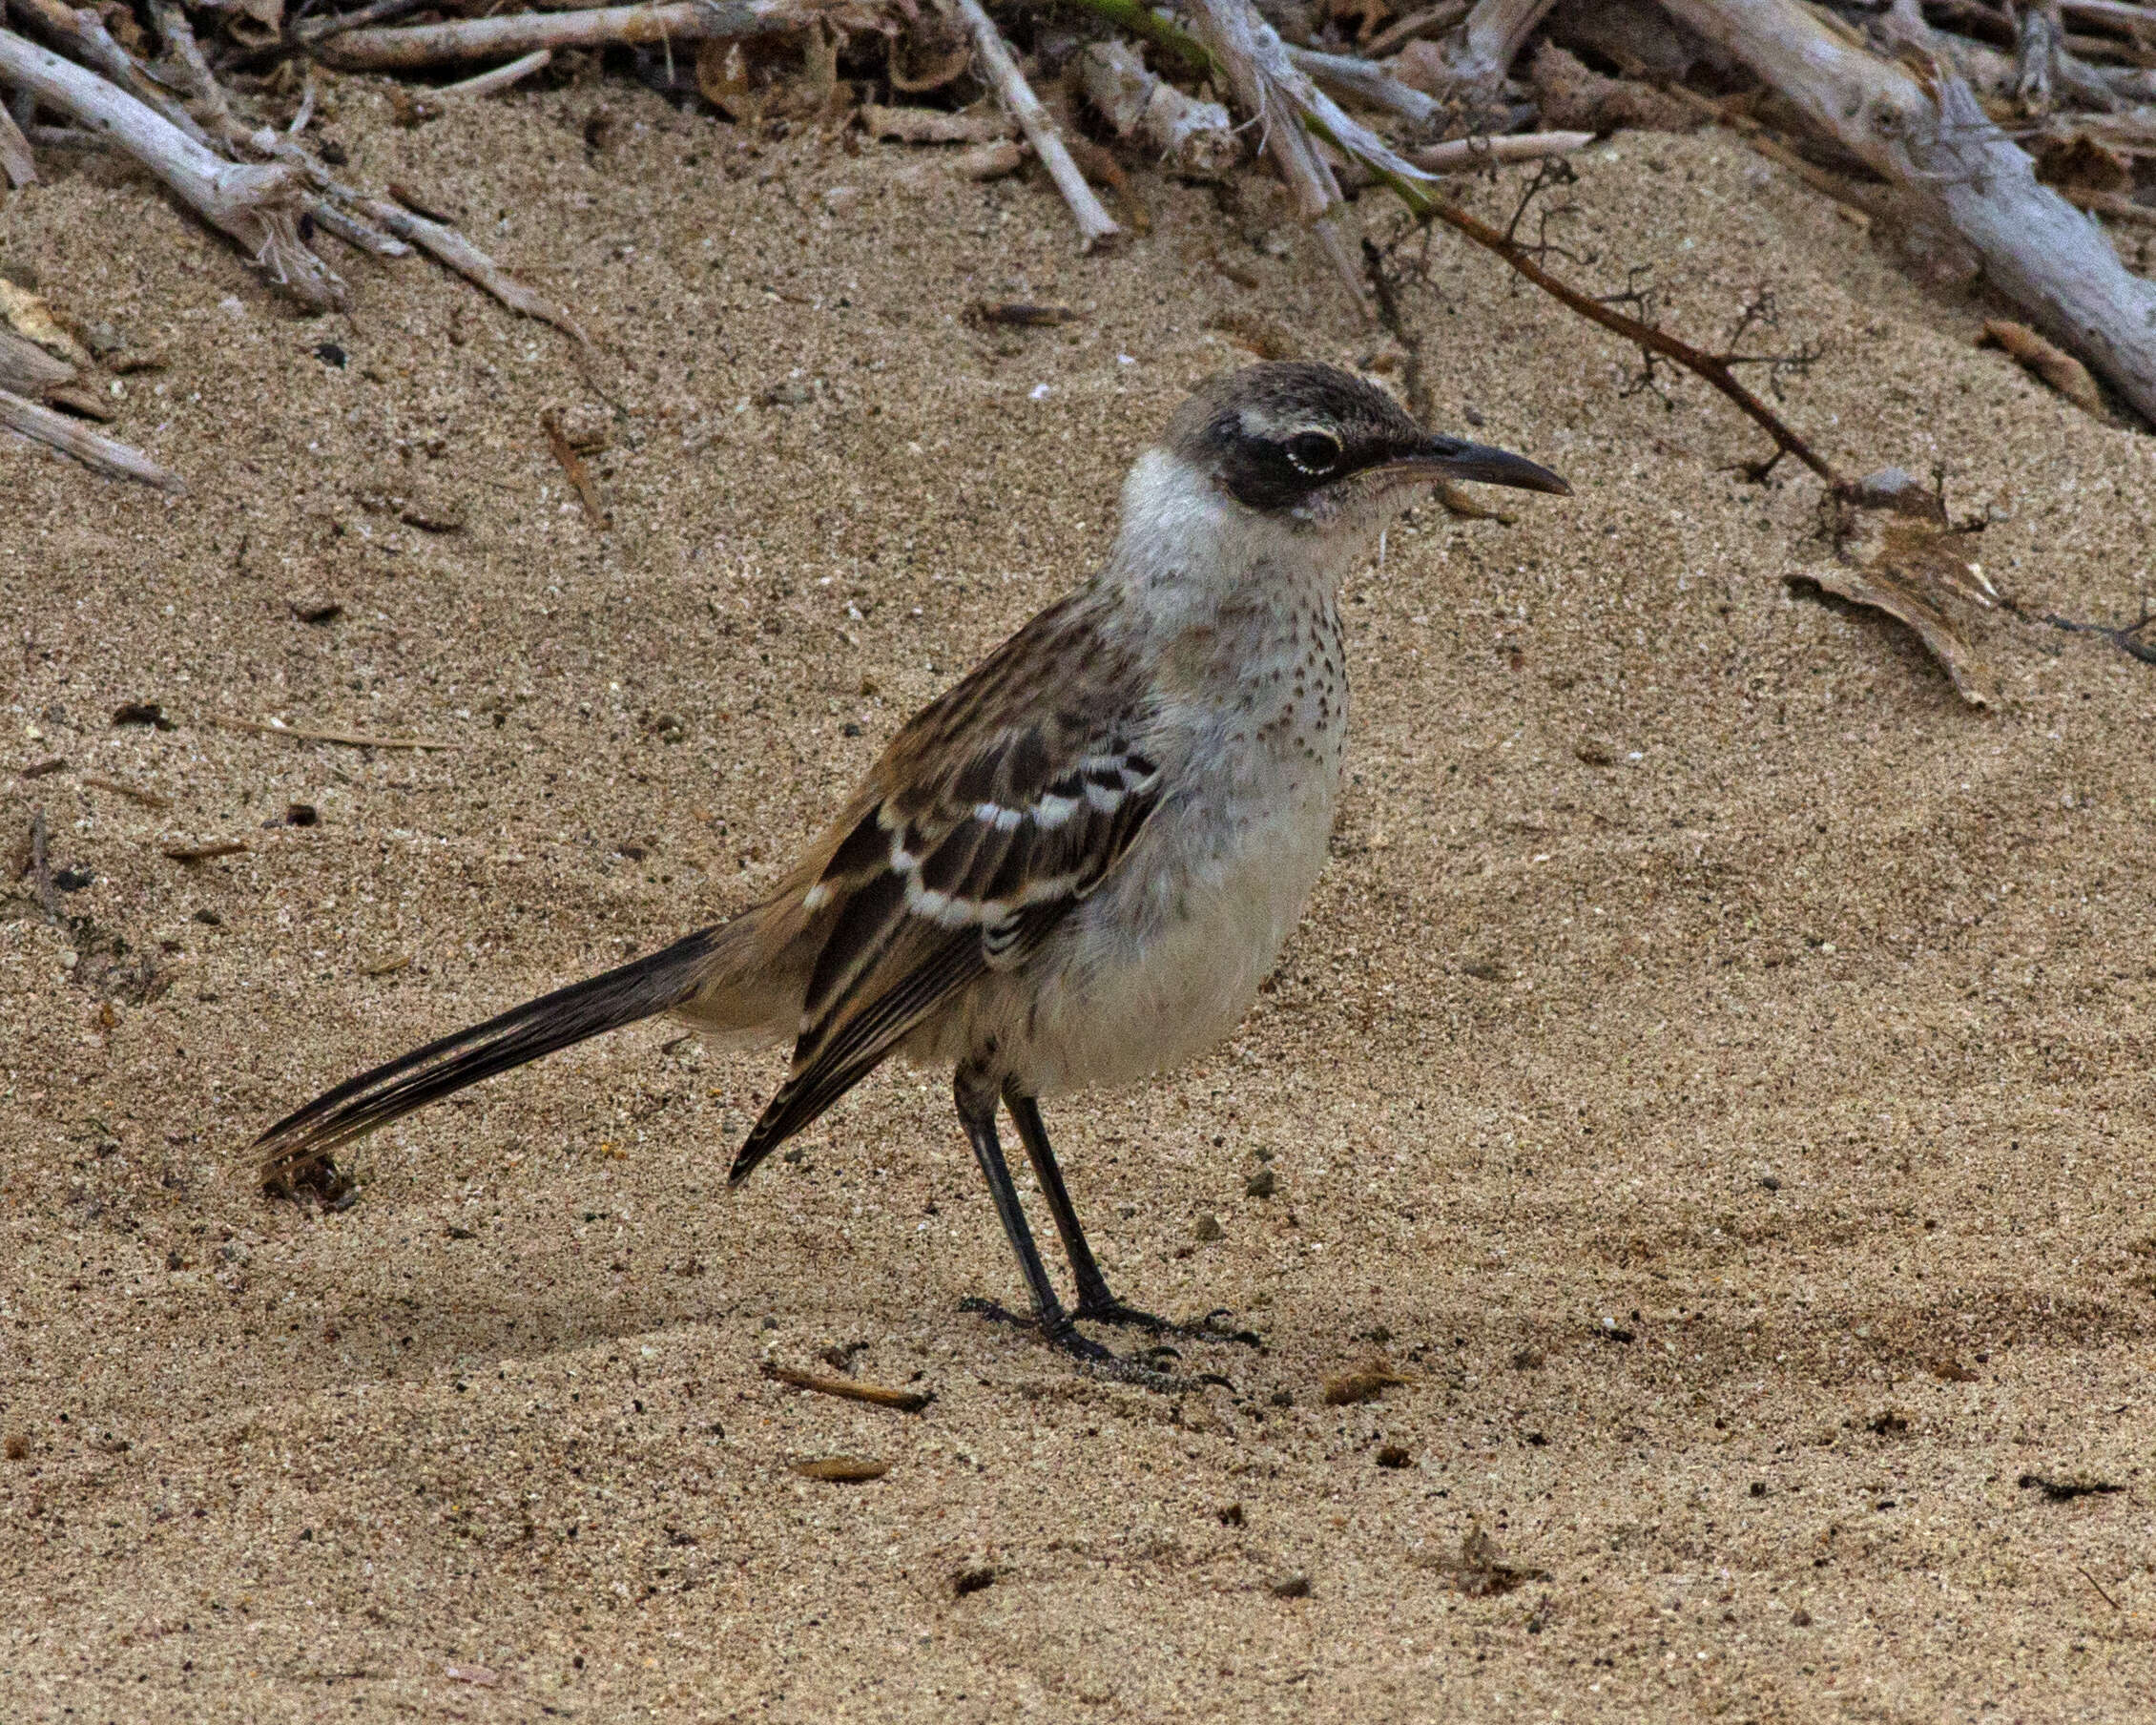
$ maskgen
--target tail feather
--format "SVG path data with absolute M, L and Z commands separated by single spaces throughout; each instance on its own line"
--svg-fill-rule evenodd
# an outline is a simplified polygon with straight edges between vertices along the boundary
M 519 1006 L 486 1022 L 444 1037 L 340 1085 L 272 1126 L 257 1140 L 265 1188 L 276 1194 L 318 1188 L 331 1152 L 459 1090 L 581 1041 L 680 1007 L 706 982 L 728 926 L 701 929 L 651 955 Z

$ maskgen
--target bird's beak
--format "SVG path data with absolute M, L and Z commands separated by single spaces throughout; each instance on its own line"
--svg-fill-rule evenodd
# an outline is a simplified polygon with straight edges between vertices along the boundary
M 1404 478 L 1479 482 L 1559 495 L 1571 495 L 1571 488 L 1562 477 L 1534 462 L 1503 449 L 1439 435 L 1429 437 L 1420 447 L 1387 465 L 1387 470 Z

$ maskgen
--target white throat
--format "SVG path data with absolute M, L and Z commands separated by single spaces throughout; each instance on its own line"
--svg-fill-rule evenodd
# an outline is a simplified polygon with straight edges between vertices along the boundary
M 1249 583 L 1265 582 L 1286 599 L 1308 596 L 1330 608 L 1345 576 L 1368 557 L 1391 506 L 1358 508 L 1323 524 L 1254 510 L 1235 502 L 1205 472 L 1157 447 L 1139 456 L 1123 487 L 1121 527 L 1102 579 L 1120 588 L 1142 613 L 1168 627 L 1187 626 L 1231 603 L 1249 600 Z

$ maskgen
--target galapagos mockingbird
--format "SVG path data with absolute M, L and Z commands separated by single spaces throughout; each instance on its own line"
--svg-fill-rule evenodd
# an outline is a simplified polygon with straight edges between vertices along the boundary
M 1338 589 L 1415 488 L 1459 479 L 1565 494 L 1565 482 L 1520 455 L 1427 432 L 1375 385 L 1320 364 L 1264 364 L 1221 376 L 1198 388 L 1127 476 L 1119 533 L 1100 572 L 1036 616 L 899 732 L 861 784 L 769 899 L 656 952 L 432 1043 L 334 1089 L 270 1128 L 258 1142 L 273 1191 L 324 1173 L 331 1151 L 462 1088 L 591 1036 L 662 1013 L 729 1040 L 793 1040 L 792 1069 L 733 1160 L 733 1184 L 893 1055 L 954 1070 L 955 1105 L 1026 1284 L 1039 1335 L 1083 1359 L 1117 1361 L 1078 1321 L 1177 1329 L 1114 1298 L 1087 1242 L 1044 1127 L 1039 1099 L 1155 1073 L 1215 1043 L 1240 1021 L 1297 920 L 1326 858 L 1342 762 L 1348 696 Z M 1065 1306 L 1042 1262 L 998 1141 L 999 1102 L 1014 1122 L 1070 1264 L 1077 1302 Z

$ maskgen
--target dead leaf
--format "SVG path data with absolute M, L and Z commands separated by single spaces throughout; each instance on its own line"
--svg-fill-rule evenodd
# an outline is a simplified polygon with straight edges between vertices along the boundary
M 1322 1400 L 1329 1406 L 1350 1405 L 1375 1399 L 1387 1387 L 1413 1383 L 1415 1380 L 1395 1370 L 1383 1360 L 1374 1360 L 1359 1369 L 1326 1380 L 1322 1387 Z
M 1850 602 L 1884 612 L 1913 630 L 1948 674 L 1960 696 L 1971 705 L 1989 708 L 1998 697 L 1994 673 L 1970 639 L 1970 627 L 1982 613 L 1998 609 L 2000 597 L 1975 554 L 1980 544 L 1972 534 L 1943 530 L 1906 517 L 1866 516 L 1858 523 L 1862 536 L 1844 541 L 1842 561 L 1795 572 L 1785 578 L 1792 587 L 1816 587 Z
M 2079 361 L 2029 327 L 2005 320 L 1987 320 L 1979 346 L 1999 346 L 2032 374 L 2089 414 L 2101 418 L 2107 417 L 2100 390 L 2090 373 Z
M 912 144 L 976 143 L 991 142 L 1015 136 L 1017 125 L 1001 107 L 989 103 L 956 114 L 924 108 L 890 107 L 867 103 L 860 111 L 863 127 L 872 137 L 892 139 Z
M 941 89 L 964 75 L 972 62 L 972 47 L 937 14 L 924 11 L 919 22 L 890 43 L 886 62 L 886 74 L 894 92 L 919 94 Z
M 0 317 L 17 333 L 53 356 L 80 368 L 92 364 L 92 356 L 54 319 L 47 303 L 38 295 L 0 276 Z
M 833 1456 L 790 1464 L 792 1471 L 806 1479 L 833 1483 L 867 1483 L 883 1477 L 889 1470 L 888 1464 L 858 1457 Z
M 765 98 L 752 91 L 746 58 L 739 39 L 709 39 L 698 45 L 695 65 L 698 92 L 736 123 L 753 125 L 760 123 L 766 104 Z

